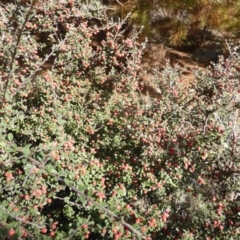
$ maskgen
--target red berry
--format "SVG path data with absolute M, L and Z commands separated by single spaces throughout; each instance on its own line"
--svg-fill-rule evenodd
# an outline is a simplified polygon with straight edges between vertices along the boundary
M 46 232 L 47 234 L 47 228 L 42 228 L 41 231 L 41 233 L 45 234 Z
M 14 229 L 11 228 L 8 232 L 8 236 L 12 237 L 12 235 L 13 237 L 15 233 Z

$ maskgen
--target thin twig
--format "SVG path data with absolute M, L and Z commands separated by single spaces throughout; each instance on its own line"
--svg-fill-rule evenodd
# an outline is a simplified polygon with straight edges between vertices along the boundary
M 8 22 L 8 21 L 2 10 L 2 7 L 0 7 L 0 12 L 5 23 L 6 25 Z
M 109 216 L 120 222 L 121 222 L 121 224 L 127 228 L 140 239 L 146 239 L 146 237 L 140 232 L 134 228 L 129 224 L 121 218 L 116 215 L 111 211 L 105 207 L 102 207 L 102 206 L 80 191 L 75 187 L 67 184 L 64 179 L 63 179 L 56 174 L 49 172 L 49 174 L 63 184 L 67 186 L 72 190 L 79 196 L 95 206 L 96 207 L 101 211 L 106 213 Z M 45 168 L 42 164 L 31 157 L 29 157 L 29 160 L 40 168 L 45 170 Z
M 53 49 L 45 58 L 37 67 L 30 75 L 30 76 L 26 78 L 24 82 L 21 86 L 21 87 L 18 88 L 13 95 L 14 96 L 27 84 L 30 79 L 31 81 L 33 77 L 36 73 L 37 75 L 37 72 L 41 71 L 41 68 L 49 59 L 55 52 L 55 49 Z M 65 39 L 61 41 L 58 45 L 60 47 L 65 41 Z
M 69 187 L 69 189 L 73 190 L 77 195 L 93 205 L 99 209 L 99 211 L 104 212 L 110 217 L 118 221 L 130 231 L 134 234 L 140 239 L 146 239 L 146 237 L 140 232 L 133 227 L 123 219 L 124 218 L 119 217 L 111 211 L 105 207 L 102 206 L 91 198 L 80 191 L 75 187 L 67 183 L 64 179 L 60 177 L 56 174 L 52 172 L 48 171 L 48 174 L 56 179 L 58 182 L 63 184 L 64 185 Z M 28 158 L 34 165 L 43 170 L 47 170 L 43 164 L 31 157 L 28 157 Z M 23 153 L 21 148 L 16 148 L 16 151 Z M 8 144 L 11 145 L 11 142 L 7 141 L 4 141 Z M 32 223 L 31 223 L 31 225 L 36 225 Z
M 122 7 L 123 5 L 119 0 L 116 0 Z
M 72 238 L 78 231 L 82 226 L 78 227 L 73 231 L 73 233 L 63 240 L 71 239 L 72 239 Z M 69 201 L 66 202 L 70 204 L 70 205 L 78 207 L 79 209 L 84 208 L 82 205 Z M 56 197 L 54 197 L 60 200 L 65 201 L 65 199 L 64 198 Z
M 24 222 L 24 224 L 28 224 L 33 225 L 33 226 L 39 228 L 43 228 L 26 220 L 24 220 L 21 218 L 13 215 L 6 209 L 1 206 L 0 206 L 2 209 L 7 214 L 18 221 L 19 222 Z M 9 229 L 8 225 L 9 223 L 4 222 L 6 221 L 1 221 L 0 219 L 0 229 L 4 229 L 7 230 Z M 21 226 L 21 229 L 24 231 L 26 231 L 28 236 L 32 238 L 30 239 L 36 240 L 39 238 L 36 238 L 25 228 Z M 15 235 L 13 238 L 8 238 L 8 239 L 12 240 L 10 239 L 15 239 Z
M 233 138 L 232 143 L 233 141 L 232 151 L 232 155 L 231 160 L 229 166 L 231 168 L 233 164 L 234 156 L 235 158 L 236 148 L 237 140 L 236 127 L 238 116 L 238 110 L 236 110 L 234 118 L 233 127 Z
M 208 115 L 206 119 L 207 120 L 205 120 L 203 133 L 205 134 L 206 133 L 206 129 L 208 120 Z
M 27 22 L 28 22 L 28 20 L 32 12 L 33 7 L 36 1 L 37 0 L 33 0 L 31 4 L 30 8 L 26 16 L 25 20 L 19 33 L 17 38 L 16 45 L 13 52 L 12 57 L 10 64 L 10 69 L 9 73 L 7 77 L 6 83 L 4 91 L 4 99 L 6 96 L 6 94 L 10 79 L 10 78 L 12 74 L 13 68 L 13 64 L 17 54 L 18 47 L 20 43 L 23 31 Z

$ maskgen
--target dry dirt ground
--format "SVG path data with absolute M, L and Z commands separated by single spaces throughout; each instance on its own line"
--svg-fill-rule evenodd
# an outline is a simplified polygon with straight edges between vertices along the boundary
M 144 84 L 140 91 L 144 95 L 150 96 L 152 98 L 156 98 L 161 99 L 162 96 L 158 90 L 158 85 L 154 80 L 154 69 L 163 70 L 166 64 L 167 59 L 170 63 L 173 68 L 177 64 L 182 72 L 182 76 L 181 77 L 183 81 L 182 85 L 184 88 L 188 86 L 194 80 L 194 76 L 192 70 L 197 64 L 203 71 L 207 64 L 200 64 L 194 60 L 192 54 L 176 50 L 166 47 L 162 44 L 151 43 L 147 43 L 142 56 L 142 62 L 141 67 L 143 71 L 140 75 L 140 82 L 143 82 Z
M 144 73 L 140 79 L 145 83 L 145 87 L 142 93 L 151 97 L 156 98 L 161 98 L 157 90 L 157 86 L 154 83 L 152 79 L 154 79 L 153 69 L 163 70 L 166 64 L 166 60 L 169 60 L 172 67 L 173 67 L 177 64 L 180 68 L 182 74 L 181 78 L 183 81 L 182 87 L 188 87 L 195 77 L 193 73 L 192 69 L 197 67 L 205 73 L 207 67 L 213 62 L 218 62 L 218 56 L 222 55 L 226 57 L 227 55 L 226 46 L 221 48 L 219 44 L 203 46 L 203 47 L 193 51 L 182 51 L 164 46 L 163 44 L 153 43 L 147 43 L 142 56 L 142 62 L 141 67 Z
M 151 69 L 158 67 L 161 71 L 165 66 L 166 60 L 170 61 L 171 66 L 179 65 L 182 72 L 182 77 L 186 85 L 187 85 L 193 80 L 194 76 L 192 72 L 192 69 L 197 66 L 202 70 L 203 70 L 213 62 L 217 62 L 218 55 L 224 55 L 224 52 L 220 49 L 208 48 L 204 48 L 193 52 L 187 52 L 179 51 L 175 49 L 166 47 L 162 44 L 151 43 L 147 43 L 143 53 L 142 62 L 142 66 L 141 64 L 142 69 L 151 74 Z

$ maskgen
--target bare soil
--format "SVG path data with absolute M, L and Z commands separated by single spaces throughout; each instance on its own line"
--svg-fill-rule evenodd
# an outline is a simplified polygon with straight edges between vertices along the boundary
M 178 65 L 182 72 L 182 78 L 185 86 L 189 86 L 189 84 L 193 81 L 194 77 L 192 70 L 198 66 L 204 72 L 208 66 L 213 62 L 218 62 L 218 55 L 226 55 L 225 51 L 224 51 L 217 45 L 209 45 L 193 51 L 183 51 L 167 47 L 162 44 L 154 43 L 147 43 L 142 58 L 142 64 L 141 66 L 143 70 L 148 76 L 148 78 L 151 85 L 151 81 L 152 69 L 156 68 L 162 70 L 163 70 L 167 60 L 169 60 L 172 67 L 173 66 Z M 146 75 L 144 79 L 147 79 Z

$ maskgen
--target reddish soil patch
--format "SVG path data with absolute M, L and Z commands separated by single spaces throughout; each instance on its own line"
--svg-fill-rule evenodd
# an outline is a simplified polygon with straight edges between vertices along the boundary
M 162 44 L 160 44 L 148 43 L 143 53 L 142 64 L 142 66 L 141 64 L 143 70 L 151 73 L 153 68 L 157 68 L 161 70 L 164 69 L 165 63 L 166 65 L 166 60 L 169 60 L 172 67 L 173 66 L 178 65 L 182 71 L 182 73 L 183 79 L 186 85 L 190 85 L 189 84 L 194 78 L 194 76 L 191 70 L 197 66 L 204 71 L 204 69 L 210 64 L 208 63 L 202 63 L 198 62 L 193 59 L 193 54 L 185 52 L 183 52 L 166 47 Z

